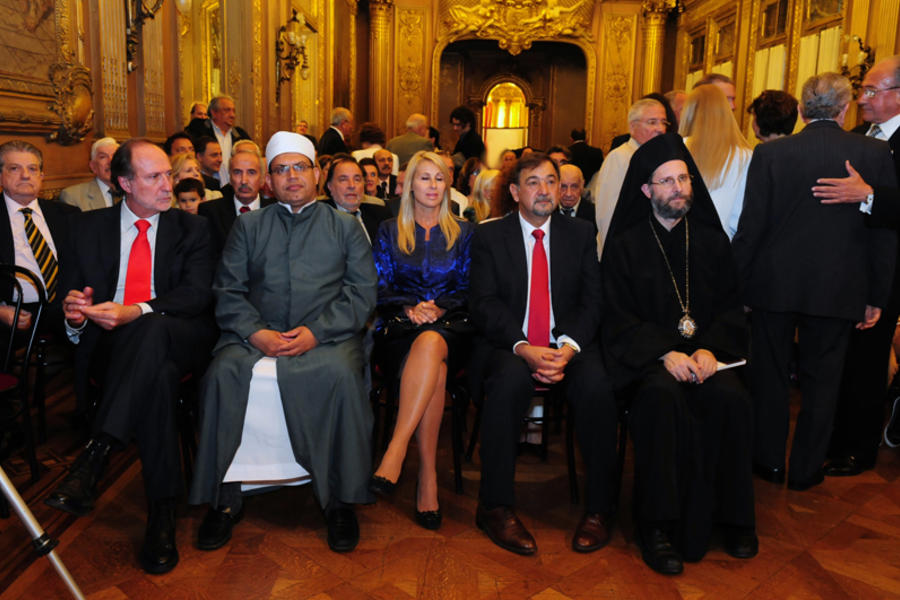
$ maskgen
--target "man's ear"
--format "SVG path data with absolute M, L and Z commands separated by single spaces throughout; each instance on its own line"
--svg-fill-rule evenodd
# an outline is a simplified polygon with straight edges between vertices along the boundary
M 641 185 L 641 190 L 647 198 L 651 198 L 651 192 L 650 185 L 646 183 Z
M 512 197 L 517 204 L 519 201 L 519 192 L 518 185 L 514 184 L 510 184 L 509 186 L 509 190 Z
M 120 176 L 117 179 L 118 184 L 125 193 L 126 194 L 132 194 L 132 179 Z

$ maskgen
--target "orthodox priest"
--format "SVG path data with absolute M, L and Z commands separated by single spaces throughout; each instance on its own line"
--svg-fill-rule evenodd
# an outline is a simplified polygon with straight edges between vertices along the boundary
M 636 531 L 645 563 L 658 572 L 672 575 L 683 571 L 683 560 L 700 560 L 707 550 L 713 526 L 721 526 L 726 552 L 741 559 L 757 554 L 752 481 L 752 408 L 750 396 L 733 370 L 719 370 L 720 365 L 746 356 L 748 332 L 738 290 L 737 273 L 727 238 L 696 165 L 678 134 L 663 134 L 643 144 L 633 155 L 616 207 L 601 265 L 608 302 L 603 332 L 610 374 L 630 399 L 630 426 L 635 450 L 635 507 Z
M 310 477 L 315 495 L 325 511 L 330 549 L 340 552 L 354 549 L 360 534 L 352 504 L 371 501 L 367 488 L 371 470 L 371 413 L 363 381 L 364 358 L 360 333 L 375 306 L 377 278 L 369 242 L 354 218 L 315 201 L 318 175 L 312 143 L 300 134 L 275 132 L 266 147 L 267 181 L 278 203 L 238 216 L 227 239 L 213 287 L 217 302 L 216 317 L 221 332 L 212 363 L 203 382 L 199 454 L 190 503 L 211 505 L 198 533 L 198 548 L 210 551 L 230 540 L 232 527 L 242 514 L 241 482 L 282 482 Z

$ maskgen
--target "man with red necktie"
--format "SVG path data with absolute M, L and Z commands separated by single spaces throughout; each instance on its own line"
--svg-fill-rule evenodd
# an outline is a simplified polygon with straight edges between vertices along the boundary
M 522 421 L 534 396 L 534 386 L 559 386 L 567 399 L 586 466 L 586 507 L 571 544 L 574 550 L 586 553 L 600 548 L 608 542 L 616 487 L 616 407 L 601 357 L 598 338 L 602 298 L 594 232 L 590 224 L 580 219 L 555 218 L 559 192 L 559 167 L 544 154 L 534 154 L 519 160 L 511 177 L 510 192 L 518 204 L 518 212 L 478 227 L 473 240 L 470 295 L 470 311 L 484 343 L 480 351 L 487 357 L 481 443 L 482 475 L 476 522 L 499 547 L 525 556 L 537 552 L 536 542 L 513 511 L 515 461 Z
M 51 506 L 81 516 L 93 509 L 97 486 L 110 452 L 135 439 L 142 464 L 149 514 L 145 540 L 139 555 L 140 564 L 148 573 L 168 573 L 177 563 L 174 514 L 175 498 L 181 491 L 180 459 L 175 418 L 179 382 L 188 372 L 198 377 L 207 360 L 217 332 L 211 314 L 211 283 L 214 267 L 207 225 L 202 218 L 179 210 L 168 210 L 172 199 L 171 168 L 165 153 L 149 140 L 135 139 L 125 142 L 114 154 L 111 166 L 113 184 L 126 198 L 116 206 L 79 214 L 73 230 L 80 232 L 65 254 L 60 287 L 68 337 L 76 344 L 76 393 L 86 394 L 89 380 L 100 389 L 90 442 L 72 465 L 65 479 L 45 501 Z

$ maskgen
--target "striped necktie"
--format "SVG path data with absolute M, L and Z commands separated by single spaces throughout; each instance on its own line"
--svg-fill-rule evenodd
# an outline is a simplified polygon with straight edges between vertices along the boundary
M 874 138 L 881 139 L 882 130 L 878 124 L 872 124 L 869 130 L 866 135 Z
M 28 240 L 37 263 L 40 269 L 47 293 L 48 301 L 52 302 L 55 298 L 58 275 L 58 263 L 50 247 L 32 219 L 32 209 L 23 207 L 20 211 L 24 217 L 24 226 Z

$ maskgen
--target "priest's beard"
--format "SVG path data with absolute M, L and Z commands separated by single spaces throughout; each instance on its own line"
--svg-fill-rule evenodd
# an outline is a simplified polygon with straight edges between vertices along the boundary
M 678 219 L 684 216 L 690 211 L 693 201 L 693 191 L 674 191 L 660 194 L 651 194 L 651 200 L 654 212 L 659 218 L 669 219 Z M 679 199 L 683 199 L 682 203 L 675 203 Z

